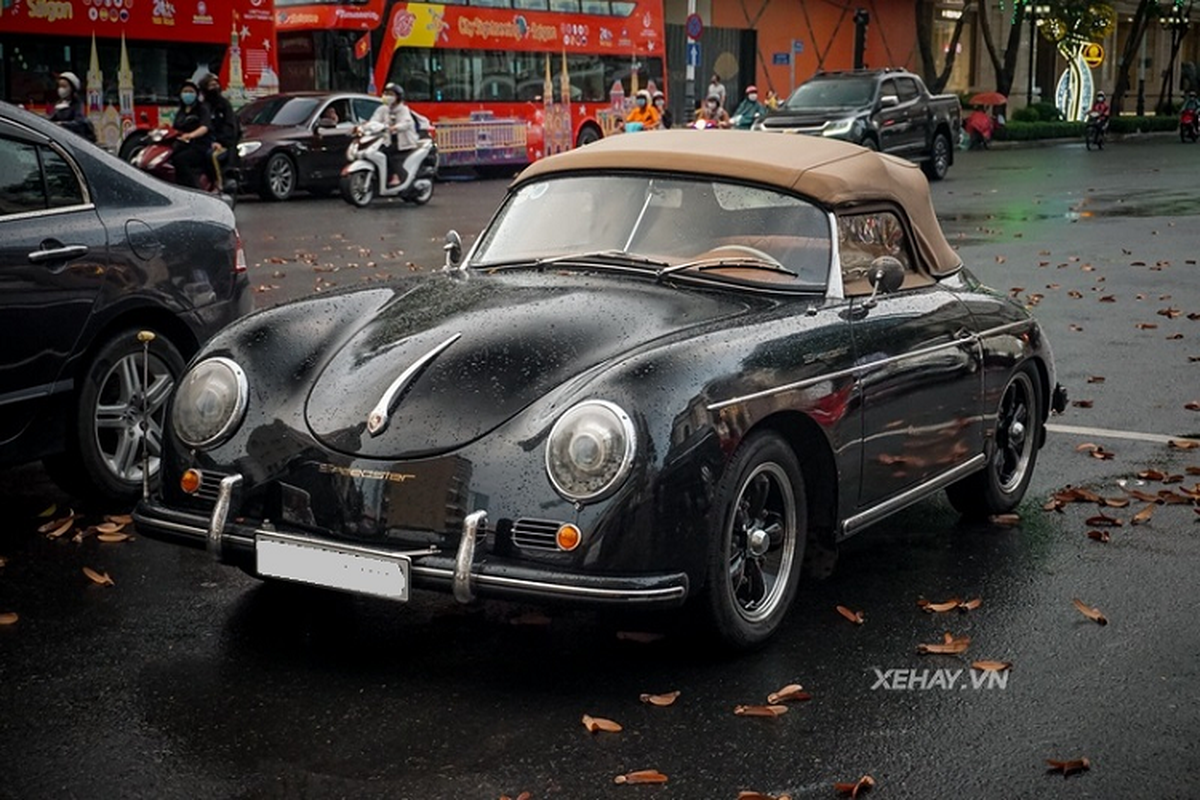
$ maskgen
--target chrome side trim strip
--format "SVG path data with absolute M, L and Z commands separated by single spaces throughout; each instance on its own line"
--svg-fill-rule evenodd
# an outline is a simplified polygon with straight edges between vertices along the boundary
M 830 226 L 831 258 L 826 296 L 827 302 L 841 301 L 845 299 L 843 278 L 840 261 L 840 248 L 837 219 L 835 214 L 831 211 L 826 214 Z
M 462 536 L 457 550 L 452 582 L 452 586 L 454 597 L 459 603 L 466 604 L 471 602 L 474 598 L 474 593 L 471 586 L 471 570 L 479 529 L 486 523 L 487 514 L 486 510 L 477 510 L 468 515 L 464 520 Z
M 372 436 L 376 436 L 384 431 L 388 425 L 395 401 L 400 394 L 432 360 L 461 337 L 462 333 L 456 333 L 421 357 L 401 373 L 388 388 L 368 416 L 367 431 Z
M 223 555 L 223 538 L 224 530 L 232 502 L 233 493 L 240 485 L 243 479 L 241 474 L 235 474 L 224 477 L 219 485 L 218 496 L 209 523 L 207 534 L 207 551 L 219 561 Z
M 479 586 L 491 586 L 528 589 L 558 594 L 574 598 L 619 599 L 634 601 L 660 601 L 681 598 L 686 595 L 686 587 L 677 586 L 648 589 L 612 589 L 578 586 L 502 576 L 488 575 L 474 575 L 472 581 Z M 414 575 L 445 580 L 452 577 L 453 573 L 446 569 L 413 565 L 412 571 Z
M 706 406 L 707 411 L 718 411 L 728 406 L 759 399 L 785 392 L 800 390 L 824 381 L 834 380 L 858 373 L 864 373 L 905 359 L 927 355 L 946 349 L 959 348 L 971 343 L 978 348 L 982 339 L 1034 324 L 1035 320 L 1029 319 L 1006 324 L 983 331 L 973 333 L 953 341 L 927 347 L 894 356 L 815 376 L 799 381 L 712 403 Z
M 838 539 L 845 538 L 889 515 L 921 500 L 930 494 L 951 484 L 982 468 L 986 463 L 986 456 L 981 452 L 968 461 L 928 481 L 905 491 L 877 505 L 844 520 L 839 526 Z

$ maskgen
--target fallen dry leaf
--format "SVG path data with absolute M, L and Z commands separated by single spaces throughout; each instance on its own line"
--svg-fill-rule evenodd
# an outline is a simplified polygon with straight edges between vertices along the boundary
M 927 612 L 934 613 L 942 613 L 956 609 L 962 602 L 960 598 L 954 597 L 947 601 L 939 603 L 919 600 L 917 604 Z
M 1200 476 L 1200 466 L 1187 466 L 1184 471 L 1189 475 Z
M 46 533 L 47 538 L 52 539 L 58 538 L 69 531 L 74 527 L 74 517 L 69 517 L 58 526 Z
M 107 573 L 99 573 L 88 567 L 82 567 L 83 574 L 96 584 L 103 586 L 113 586 L 116 584 Z
M 864 624 L 865 620 L 862 612 L 860 611 L 856 612 L 842 605 L 838 605 L 836 609 L 838 613 L 851 622 L 859 625 Z
M 805 692 L 800 684 L 790 684 L 768 695 L 767 702 L 772 705 L 790 701 L 807 701 L 811 699 L 811 694 Z
M 1012 669 L 1012 663 L 1010 662 L 991 660 L 979 660 L 971 663 L 971 668 L 976 670 L 988 672 L 1000 672 Z
M 1153 330 L 1158 328 L 1158 325 L 1155 323 L 1137 323 L 1136 328 L 1143 330 Z
M 39 518 L 49 518 L 56 514 L 58 508 L 56 503 L 52 503 L 52 504 L 40 512 L 37 516 Z
M 946 654 L 948 655 L 959 654 L 966 651 L 971 641 L 970 637 L 955 637 L 948 632 L 945 632 L 942 643 L 928 644 L 917 644 L 917 652 L 921 654 Z
M 989 522 L 993 525 L 1001 527 L 1014 527 L 1019 525 L 1021 521 L 1019 514 L 1013 513 L 990 515 Z
M 72 509 L 66 516 L 56 518 L 39 526 L 37 530 L 38 533 L 47 534 L 60 528 L 63 524 L 73 522 L 75 515 Z
M 108 543 L 120 543 L 131 539 L 132 537 L 128 534 L 117 531 L 119 532 L 107 533 L 99 533 L 96 538 L 101 542 Z
M 1147 480 L 1160 481 L 1166 477 L 1165 473 L 1152 469 L 1148 469 L 1137 473 L 1137 477 Z
M 668 777 L 664 774 L 656 770 L 641 770 L 615 776 L 614 783 L 619 784 L 659 784 L 668 782 Z
M 1131 525 L 1139 525 L 1149 521 L 1153 515 L 1156 507 L 1156 506 L 1152 504 L 1147 506 L 1135 514 L 1131 520 Z
M 982 600 L 980 597 L 976 597 L 962 603 L 958 606 L 959 610 L 964 612 L 978 609 L 982 604 Z
M 680 695 L 680 691 L 676 690 L 665 694 L 654 694 L 644 693 L 640 695 L 641 702 L 662 707 L 672 705 Z
M 1094 407 L 1094 401 L 1090 400 L 1084 400 L 1078 400 L 1072 401 L 1072 406 L 1078 408 L 1089 409 Z
M 120 531 L 125 525 L 112 522 L 106 522 L 101 524 L 94 526 L 95 532 L 102 534 L 111 534 Z
M 17 612 L 8 612 L 4 613 L 0 613 L 0 626 L 6 626 L 11 625 L 17 622 L 19 618 Z
M 585 728 L 591 733 L 599 731 L 616 733 L 623 729 L 620 724 L 608 719 L 602 718 L 596 718 L 584 713 L 581 721 Z
M 1085 524 L 1090 527 L 1123 527 L 1123 520 L 1103 514 L 1099 514 L 1086 519 Z
M 1076 608 L 1087 618 L 1101 625 L 1107 625 L 1107 620 L 1104 614 L 1097 608 L 1089 606 L 1077 598 L 1072 601 Z
M 1087 383 L 1091 384 L 1095 384 L 1104 383 L 1107 379 L 1103 376 L 1091 376 L 1087 379 Z
M 1103 503 L 1106 507 L 1117 508 L 1124 508 L 1130 505 L 1130 500 L 1127 498 L 1104 498 Z
M 791 800 L 791 795 L 785 794 L 776 796 L 748 790 L 743 790 L 739 792 L 736 800 Z
M 1185 409 L 1193 411 L 1200 411 L 1200 401 L 1191 401 L 1184 405 Z
M 1047 759 L 1046 762 L 1051 772 L 1061 772 L 1065 778 L 1074 773 L 1088 770 L 1090 767 L 1090 761 L 1085 757 L 1072 760 L 1059 760 Z
M 629 631 L 618 631 L 615 637 L 619 640 L 626 641 L 630 641 L 643 644 L 647 644 L 655 642 L 665 638 L 665 634 L 651 632 Z
M 1127 489 L 1126 492 L 1131 498 L 1145 502 L 1157 502 L 1158 498 L 1157 495 L 1148 493 L 1137 489 Z
M 1091 530 L 1086 533 L 1088 538 L 1101 543 L 1109 543 L 1111 538 L 1109 533 L 1105 531 L 1095 530 Z
M 524 791 L 517 796 L 515 800 L 532 800 L 532 795 L 529 791 Z M 512 800 L 506 795 L 502 795 L 499 800 Z
M 835 791 L 844 795 L 848 795 L 853 799 L 858 797 L 860 793 L 864 793 L 875 787 L 876 783 L 874 779 L 869 775 L 864 775 L 857 781 L 852 783 L 846 782 L 840 782 L 834 784 Z
M 733 713 L 740 716 L 765 717 L 777 717 L 787 712 L 788 707 L 780 704 L 772 704 L 768 705 L 741 705 L 735 706 Z

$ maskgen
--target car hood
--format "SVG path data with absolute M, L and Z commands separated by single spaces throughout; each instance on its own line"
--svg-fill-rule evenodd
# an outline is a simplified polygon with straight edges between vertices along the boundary
M 649 341 L 683 333 L 696 326 L 747 312 L 752 301 L 732 293 L 700 292 L 655 285 L 649 279 L 522 273 L 490 276 L 472 275 L 463 281 L 440 276 L 399 295 L 367 319 L 329 359 L 315 380 L 306 403 L 306 419 L 314 435 L 328 448 L 364 457 L 391 460 L 429 456 L 453 450 L 480 438 L 562 383 Z M 368 431 L 368 420 L 391 391 L 393 397 L 384 428 L 374 435 Z
M 866 113 L 866 109 L 859 107 L 832 107 L 828 108 L 798 109 L 782 109 L 770 113 L 763 119 L 763 126 L 768 129 L 778 128 L 819 127 L 828 121 L 845 119 Z

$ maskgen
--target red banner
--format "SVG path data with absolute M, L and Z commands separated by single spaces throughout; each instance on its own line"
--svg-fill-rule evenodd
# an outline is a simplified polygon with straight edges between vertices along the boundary
M 291 6 L 277 9 L 275 15 L 277 32 L 285 32 L 303 30 L 332 30 L 336 29 L 363 30 L 373 30 L 378 28 L 383 21 L 385 0 L 369 0 L 361 4 L 320 4 Z
M 246 28 L 250 38 L 257 39 L 268 37 L 273 40 L 273 0 L 196 0 L 192 2 L 161 2 L 150 0 L 0 0 L 0 29 L 7 33 L 22 33 L 71 37 L 118 37 L 123 34 L 129 39 L 194 42 L 229 43 L 236 19 L 238 29 Z

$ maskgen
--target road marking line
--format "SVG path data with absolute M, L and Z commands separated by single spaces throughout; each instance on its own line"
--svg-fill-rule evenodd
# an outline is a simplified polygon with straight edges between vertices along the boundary
M 1131 440 L 1166 444 L 1172 441 L 1183 442 L 1199 440 L 1178 436 L 1170 436 L 1148 433 L 1077 426 L 1048 423 L 1045 428 L 1050 432 L 1100 438 L 1109 438 Z

